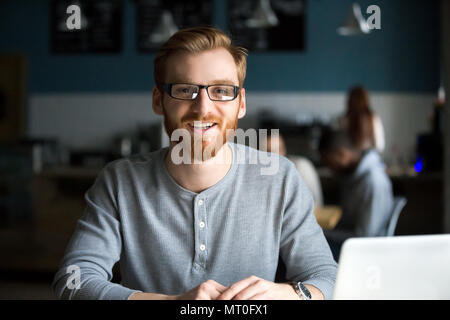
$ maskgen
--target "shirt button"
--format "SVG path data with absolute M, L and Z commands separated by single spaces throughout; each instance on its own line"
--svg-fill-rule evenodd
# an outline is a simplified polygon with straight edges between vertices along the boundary
M 204 228 L 205 226 L 205 224 L 202 220 L 199 224 L 200 228 Z
M 201 206 L 202 206 L 204 202 L 202 202 L 204 201 L 200 199 L 198 202 L 198 205 Z
M 203 251 L 206 249 L 206 246 L 202 244 L 201 246 L 200 244 L 200 250 Z

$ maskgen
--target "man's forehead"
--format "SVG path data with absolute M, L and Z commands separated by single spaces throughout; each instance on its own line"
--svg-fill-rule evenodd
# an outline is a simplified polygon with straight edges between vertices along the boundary
M 238 85 L 239 82 L 237 74 L 237 68 L 234 60 L 230 53 L 224 48 L 203 51 L 199 53 L 179 52 L 169 57 L 166 63 L 166 81 L 172 83 L 184 83 L 207 84 L 229 84 Z
M 185 74 L 181 74 L 179 75 L 175 75 L 170 77 L 170 83 L 181 83 L 192 84 L 207 85 L 222 84 L 237 85 L 236 80 L 235 80 L 228 78 L 223 78 L 206 81 L 201 81 L 201 83 L 197 80 L 192 78 Z

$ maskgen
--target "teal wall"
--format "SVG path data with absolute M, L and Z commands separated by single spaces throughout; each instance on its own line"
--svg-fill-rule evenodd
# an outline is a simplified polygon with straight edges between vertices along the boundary
M 344 37 L 337 35 L 336 28 L 348 14 L 352 0 L 307 0 L 306 33 L 306 50 L 301 52 L 249 53 L 246 88 L 253 91 L 345 91 L 353 84 L 360 83 L 375 91 L 435 92 L 439 84 L 439 1 L 375 0 L 362 0 L 357 2 L 365 9 L 369 4 L 377 4 L 381 9 L 381 30 L 376 30 L 369 35 L 354 37 Z M 154 55 L 137 53 L 135 29 L 135 8 L 133 0 L 124 0 L 123 51 L 118 55 L 55 55 L 50 52 L 50 41 L 49 0 L 1 0 L 0 5 L 0 52 L 23 52 L 27 55 L 29 70 L 28 89 L 30 93 L 71 92 L 135 92 L 150 91 L 153 85 L 152 67 Z M 226 30 L 226 1 L 214 0 L 213 23 Z

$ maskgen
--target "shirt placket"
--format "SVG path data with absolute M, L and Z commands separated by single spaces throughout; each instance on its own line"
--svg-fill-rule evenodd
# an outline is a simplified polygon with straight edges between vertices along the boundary
M 195 250 L 194 267 L 199 268 L 205 269 L 207 260 L 208 249 L 207 244 L 207 235 L 206 212 L 206 205 L 207 199 L 203 195 L 199 195 L 195 197 L 194 211 L 194 227 L 196 243 L 195 244 Z

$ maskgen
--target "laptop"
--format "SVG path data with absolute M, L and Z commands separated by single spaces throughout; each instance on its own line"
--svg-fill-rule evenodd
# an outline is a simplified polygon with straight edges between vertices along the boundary
M 404 236 L 369 238 L 352 238 L 344 242 L 340 256 L 337 277 L 333 294 L 333 299 L 338 300 L 356 299 L 363 300 L 381 299 L 386 300 L 403 300 L 450 299 L 450 234 L 437 235 Z

